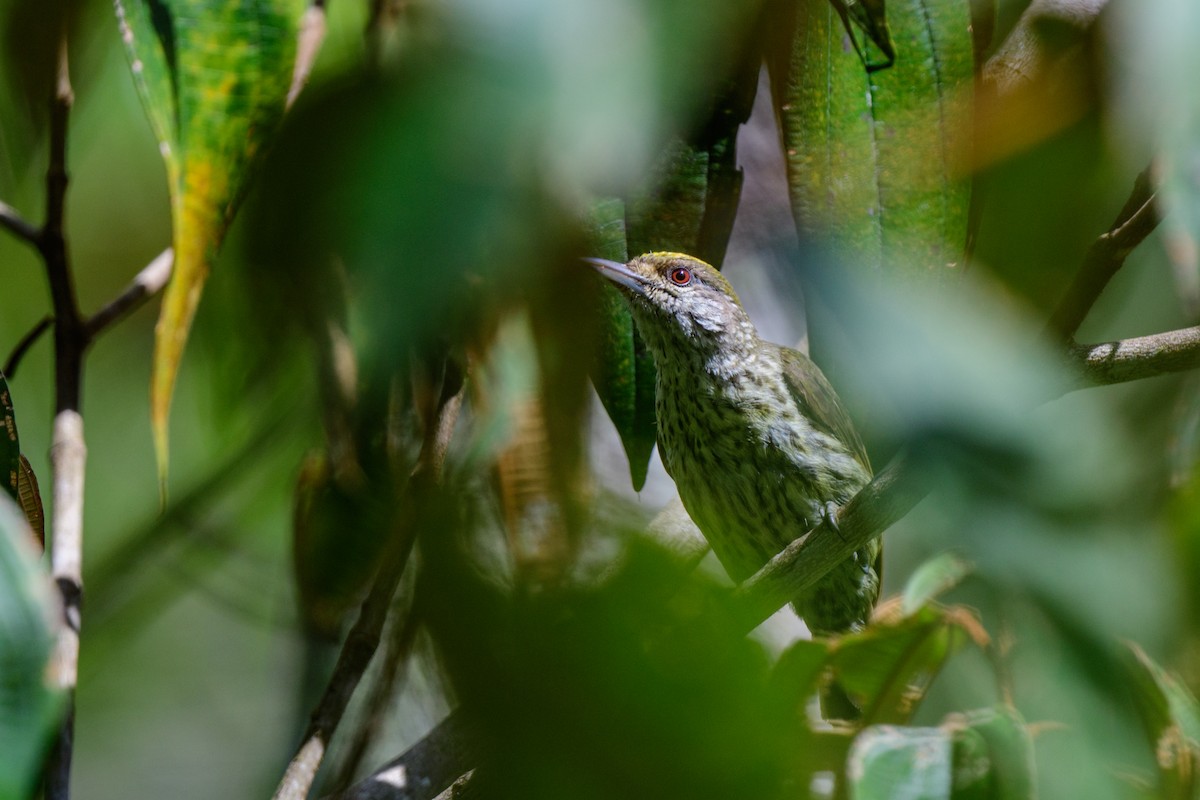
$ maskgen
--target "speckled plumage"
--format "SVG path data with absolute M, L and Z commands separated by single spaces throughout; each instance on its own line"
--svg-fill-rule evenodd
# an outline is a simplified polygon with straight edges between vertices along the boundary
M 838 398 L 817 366 L 800 352 L 762 341 L 727 281 L 713 267 L 683 254 L 652 252 L 623 265 L 593 261 L 601 273 L 621 286 L 640 332 L 655 360 L 658 371 L 656 403 L 660 454 L 686 508 L 733 579 L 741 582 L 792 541 L 820 522 L 828 506 L 845 504 L 872 476 L 865 450 Z M 865 623 L 878 596 L 880 542 L 876 540 L 836 567 L 793 605 L 814 633 L 828 634 L 857 629 Z M 675 285 L 670 276 L 679 268 L 689 271 L 688 285 Z

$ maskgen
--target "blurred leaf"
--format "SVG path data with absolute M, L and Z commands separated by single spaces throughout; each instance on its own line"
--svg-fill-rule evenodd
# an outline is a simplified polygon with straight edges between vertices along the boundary
M 1200 789 L 1197 772 L 1200 768 L 1200 707 L 1195 698 L 1177 678 L 1167 673 L 1136 644 L 1130 643 L 1124 659 L 1129 679 L 1130 691 L 1154 753 L 1159 772 L 1161 796 L 1169 798 L 1193 798 Z
M 281 117 L 292 75 L 299 19 L 305 7 L 304 0 L 116 0 L 116 11 L 136 84 L 157 137 L 166 165 L 173 212 L 175 267 L 164 297 L 156 334 L 151 391 L 151 413 L 160 477 L 165 478 L 168 454 L 168 414 L 180 361 L 206 278 L 260 156 L 272 138 Z
M 888 16 L 899 56 L 892 68 L 866 74 L 833 7 L 826 3 L 796 2 L 794 38 L 776 43 L 770 58 L 776 106 L 782 126 L 793 210 L 798 228 L 805 234 L 831 238 L 844 252 L 844 261 L 869 270 L 885 269 L 923 280 L 948 278 L 962 262 L 966 239 L 970 185 L 958 169 L 967 142 L 973 71 L 969 10 L 966 0 L 907 0 L 889 5 Z M 778 36 L 789 35 L 783 25 Z
M 970 573 L 970 566 L 955 554 L 948 552 L 938 555 L 921 564 L 911 575 L 904 589 L 901 609 L 903 614 L 908 615 L 915 613 L 919 608 L 929 603 L 956 585 Z
M 46 686 L 46 666 L 54 643 L 55 595 L 31 545 L 32 536 L 17 506 L 6 495 L 0 495 L 0 753 L 0 798 L 22 798 L 30 796 L 40 772 L 43 754 L 56 723 L 60 707 L 59 696 Z
M 768 689 L 768 659 L 758 644 L 736 632 L 735 621 L 720 605 L 689 605 L 690 600 L 711 602 L 716 587 L 697 573 L 681 573 L 669 554 L 635 546 L 599 587 L 568 587 L 550 592 L 505 591 L 483 577 L 452 543 L 462 529 L 438 529 L 432 525 L 422 529 L 421 546 L 427 568 L 416 600 L 428 610 L 429 627 L 455 691 L 483 734 L 489 757 L 506 766 L 492 773 L 493 797 L 598 799 L 619 796 L 712 798 L 784 796 L 784 778 L 794 769 L 803 738 L 793 709 L 782 706 Z M 667 603 L 663 593 L 684 588 Z M 448 500 L 451 507 L 462 507 L 462 500 Z
M 888 27 L 884 0 L 852 0 L 848 3 L 844 0 L 831 0 L 832 5 L 841 17 L 856 50 L 868 72 L 890 67 L 894 64 L 896 57 L 895 47 Z M 884 55 L 884 62 L 873 62 L 864 48 L 860 46 L 851 27 L 851 23 L 858 26 L 868 38 Z
M 954 794 L 956 798 L 985 797 L 991 800 L 1031 800 L 1036 796 L 1034 751 L 1032 738 L 1024 721 L 1014 708 L 1001 706 L 993 709 L 981 709 L 949 717 L 941 727 L 952 732 L 954 751 Z
M 1031 800 L 1035 796 L 1032 740 L 1022 719 L 1012 708 L 989 709 L 950 715 L 938 728 L 914 728 L 883 725 L 868 727 L 857 736 L 852 747 L 846 770 L 856 800 L 871 798 L 955 798 L 959 800 Z
M 792 644 L 779 658 L 771 674 L 771 685 L 779 694 L 782 703 L 803 713 L 806 703 L 815 693 L 829 656 L 829 651 L 826 640 L 800 640 Z
M 3 423 L 3 429 L 0 434 L 0 474 L 3 478 L 3 486 L 12 500 L 18 500 L 20 465 L 20 445 L 11 396 L 4 374 L 0 372 L 0 419 Z
M 854 800 L 891 800 L 902 797 L 908 800 L 940 800 L 951 797 L 952 777 L 952 751 L 950 735 L 940 728 L 909 728 L 893 726 L 873 726 L 863 731 L 854 741 L 847 764 L 846 773 Z
M 833 643 L 829 660 L 837 680 L 862 711 L 862 724 L 867 725 L 882 723 L 903 723 L 911 718 L 931 682 L 951 655 L 967 641 L 966 630 L 960 622 L 959 611 L 927 606 L 915 613 L 895 621 L 876 621 L 860 632 L 845 635 Z

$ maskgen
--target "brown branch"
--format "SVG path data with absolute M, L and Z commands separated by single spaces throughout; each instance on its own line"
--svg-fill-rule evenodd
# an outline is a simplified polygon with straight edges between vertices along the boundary
M 1129 198 L 1108 231 L 1100 236 L 1089 248 L 1079 270 L 1061 302 L 1048 321 L 1047 335 L 1056 341 L 1069 343 L 1106 286 L 1124 264 L 1127 257 L 1158 225 L 1160 217 L 1155 206 L 1156 197 L 1152 187 L 1151 167 L 1147 167 L 1136 179 Z
M 20 239 L 31 245 L 37 247 L 40 234 L 38 229 L 26 220 L 12 207 L 0 201 L 0 226 L 8 230 Z
M 10 354 L 4 366 L 3 371 L 4 376 L 11 380 L 14 376 L 18 366 L 29 349 L 33 346 L 46 330 L 50 328 L 54 320 L 53 316 L 47 315 L 40 320 L 34 327 L 21 338 Z
M 388 547 L 358 618 L 347 637 L 324 693 L 313 713 L 302 743 L 289 764 L 273 796 L 273 800 L 302 800 L 307 797 L 332 738 L 364 673 L 378 648 L 391 603 L 415 542 L 422 501 L 439 477 L 452 429 L 461 406 L 461 384 L 453 395 L 443 397 L 431 419 L 426 421 L 423 443 L 417 466 L 408 485 L 406 501 L 399 504 L 405 511 L 392 534 Z
M 163 289 L 171 276 L 173 267 L 173 249 L 167 248 L 136 275 L 130 285 L 112 301 L 97 312 L 84 323 L 85 335 L 89 343 L 97 336 L 108 328 L 126 317 Z
M 1141 337 L 1090 345 L 1071 345 L 1070 354 L 1080 373 L 1079 381 L 1073 388 L 1121 383 L 1193 369 L 1200 367 L 1200 325 Z

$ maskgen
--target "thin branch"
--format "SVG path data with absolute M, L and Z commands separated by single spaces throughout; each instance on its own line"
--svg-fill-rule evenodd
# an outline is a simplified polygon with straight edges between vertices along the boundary
M 1090 345 L 1072 345 L 1070 353 L 1080 372 L 1080 382 L 1072 388 L 1120 383 L 1194 369 L 1200 366 L 1200 325 L 1141 337 Z
M 480 754 L 479 738 L 461 711 L 455 711 L 412 747 L 368 777 L 346 790 L 330 797 L 326 800 L 434 800 L 477 764 Z
M 173 249 L 168 247 L 136 275 L 130 285 L 116 298 L 96 313 L 84 323 L 86 337 L 89 342 L 112 325 L 126 317 L 163 289 L 171 276 L 173 265 Z
M 421 621 L 420 614 L 414 613 L 410 604 L 408 613 L 399 623 L 394 625 L 384 653 L 384 662 L 364 704 L 365 712 L 345 751 L 345 757 L 338 766 L 333 784 L 336 790 L 341 790 L 349 786 L 357 773 L 371 745 L 375 740 L 389 711 L 389 704 L 402 686 Z
M 57 77 L 50 109 L 46 218 L 37 243 L 45 264 L 54 310 L 56 408 L 51 459 L 53 474 L 53 520 L 50 559 L 51 571 L 63 599 L 63 616 L 51 669 L 52 678 L 67 697 L 67 708 L 58 736 L 51 746 L 44 777 L 46 800 L 69 800 L 74 733 L 74 693 L 77 682 L 82 593 L 82 542 L 83 502 L 86 450 L 80 406 L 83 354 L 87 341 L 78 309 L 65 237 L 65 210 L 68 179 L 66 157 L 68 123 L 73 100 L 67 50 L 67 21 L 64 17 L 58 46 Z
M 399 504 L 405 511 L 390 539 L 389 545 L 361 611 L 344 644 L 326 689 L 313 713 L 302 743 L 287 768 L 272 800 L 304 800 L 308 795 L 332 738 L 364 673 L 378 648 L 387 615 L 416 538 L 422 500 L 439 477 L 451 431 L 460 409 L 462 396 L 460 385 L 453 395 L 442 399 L 432 419 L 426 421 L 422 450 L 406 493 L 407 501 Z
M 1156 207 L 1156 196 L 1152 187 L 1151 166 L 1139 174 L 1129 197 L 1108 231 L 1100 236 L 1089 248 L 1079 269 L 1065 296 L 1048 321 L 1047 334 L 1058 341 L 1070 341 L 1108 283 L 1124 264 L 1127 257 L 1157 226 L 1160 220 Z
M 40 320 L 32 329 L 23 336 L 11 353 L 3 368 L 3 373 L 10 381 L 14 376 L 17 368 L 28 350 L 32 347 L 45 331 L 50 328 L 54 320 L 53 316 L 47 315 Z
M 20 239 L 31 245 L 37 247 L 40 234 L 38 229 L 22 217 L 15 209 L 0 200 L 0 226 L 8 230 Z

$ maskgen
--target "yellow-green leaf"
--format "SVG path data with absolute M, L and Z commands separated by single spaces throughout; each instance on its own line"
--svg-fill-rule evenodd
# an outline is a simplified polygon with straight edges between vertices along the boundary
M 274 133 L 283 112 L 293 72 L 299 21 L 304 10 L 304 0 L 116 0 L 116 10 L 131 69 L 165 161 L 172 206 L 175 265 L 157 326 L 151 390 L 151 411 L 160 475 L 166 475 L 169 408 L 182 354 L 206 279 L 228 227 L 261 154 Z

